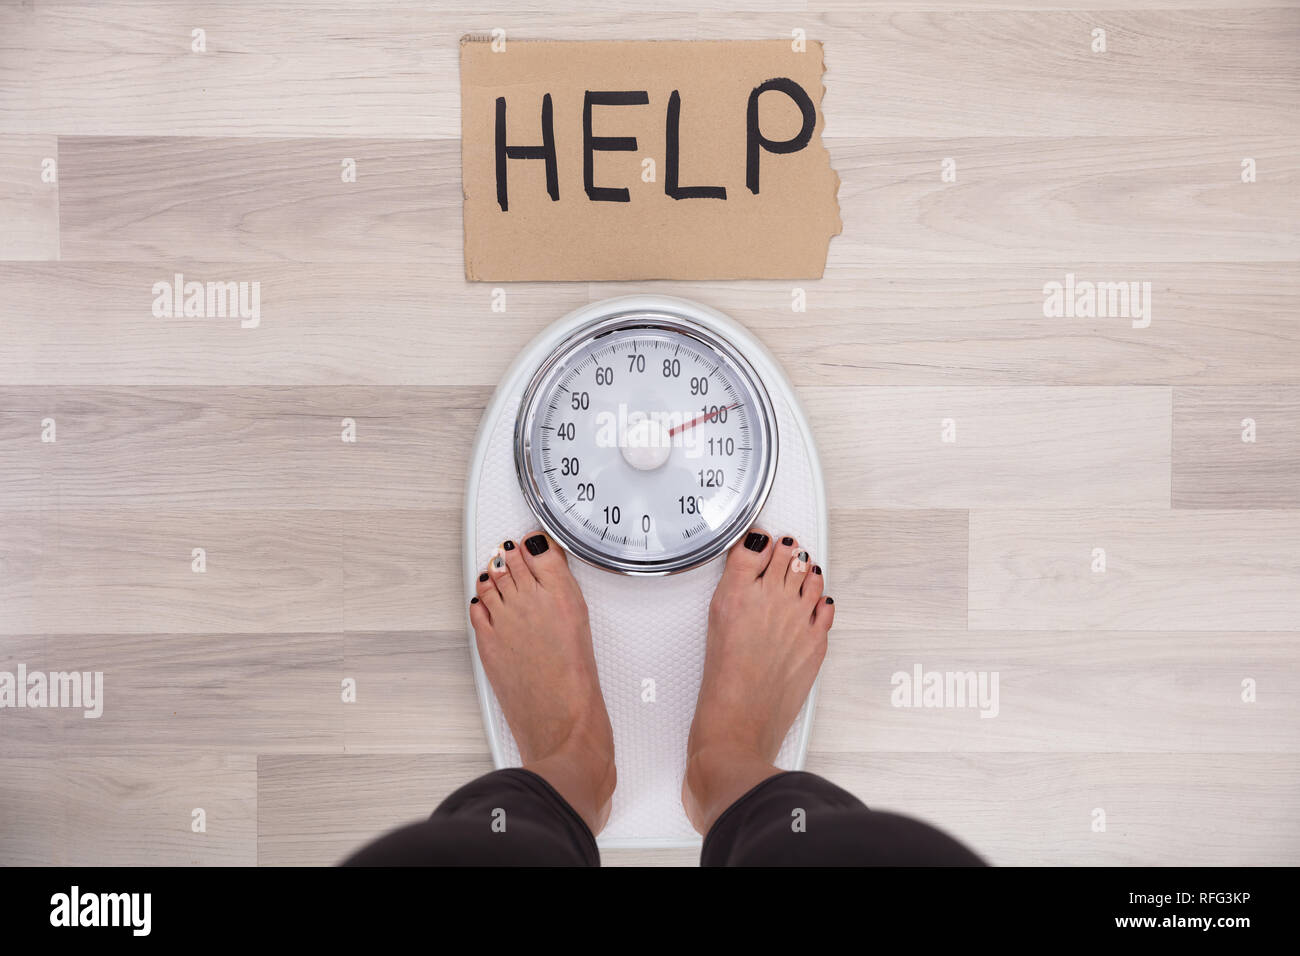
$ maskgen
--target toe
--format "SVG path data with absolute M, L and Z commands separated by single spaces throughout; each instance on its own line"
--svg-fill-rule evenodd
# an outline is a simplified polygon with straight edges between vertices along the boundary
M 803 579 L 800 592 L 801 599 L 807 607 L 811 615 L 823 593 L 824 587 L 824 579 L 820 565 L 813 564 Z
M 497 613 L 502 604 L 502 596 L 493 577 L 486 570 L 479 574 L 475 584 L 476 594 L 487 611 L 490 617 Z
M 492 634 L 490 615 L 483 600 L 477 596 L 470 600 L 469 617 L 477 638 L 481 641 L 490 638 Z
M 810 572 L 811 566 L 810 553 L 798 547 L 794 552 L 786 568 L 784 585 L 786 592 L 796 596 L 800 591 L 803 583 Z
M 504 552 L 498 548 L 490 559 L 486 571 L 503 598 L 508 600 L 512 595 L 516 594 L 518 590 L 513 580 L 508 566 L 505 562 Z
M 543 532 L 537 531 L 523 538 L 522 558 L 533 576 L 543 587 L 572 577 L 562 550 Z
M 813 614 L 813 624 L 824 635 L 828 632 L 833 623 L 835 612 L 835 606 L 833 598 L 825 595 L 817 605 Z
M 796 540 L 790 536 L 783 536 L 775 542 L 770 557 L 770 561 L 762 576 L 766 584 L 776 588 L 784 588 L 786 575 L 798 547 Z
M 723 574 L 745 581 L 751 582 L 759 578 L 769 563 L 771 550 L 771 539 L 768 534 L 754 527 L 729 552 Z
M 506 540 L 500 547 L 499 552 L 510 572 L 510 577 L 519 591 L 526 593 L 536 588 L 536 581 L 522 555 L 522 551 L 513 540 Z

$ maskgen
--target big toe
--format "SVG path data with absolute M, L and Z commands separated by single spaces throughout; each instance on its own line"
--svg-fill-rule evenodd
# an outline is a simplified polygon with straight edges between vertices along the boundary
M 540 530 L 524 537 L 523 542 L 522 557 L 536 579 L 545 586 L 572 579 L 572 574 L 562 551 L 554 541 Z
M 752 581 L 757 579 L 768 565 L 772 548 L 770 535 L 754 527 L 749 531 L 742 540 L 732 547 L 728 555 L 723 575 L 740 580 Z

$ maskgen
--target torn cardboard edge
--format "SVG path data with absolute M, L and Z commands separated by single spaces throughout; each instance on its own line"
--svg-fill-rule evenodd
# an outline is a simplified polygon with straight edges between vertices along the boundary
M 593 41 L 507 40 L 471 35 L 461 38 L 462 172 L 466 279 L 478 281 L 575 281 L 649 279 L 821 278 L 831 238 L 843 229 L 837 200 L 840 181 L 823 141 L 824 58 L 821 42 L 761 41 Z

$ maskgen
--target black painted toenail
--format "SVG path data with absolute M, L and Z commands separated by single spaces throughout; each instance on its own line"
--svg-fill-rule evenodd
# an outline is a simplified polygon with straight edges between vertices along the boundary
M 745 540 L 744 545 L 747 549 L 756 552 L 762 552 L 765 548 L 769 540 L 768 536 L 764 534 L 756 532 L 750 532 Z
M 481 582 L 485 582 L 488 580 L 489 576 L 486 571 L 480 574 L 478 580 Z
M 515 546 L 514 542 L 511 540 L 506 540 L 503 544 L 503 550 L 508 551 L 514 550 Z
M 812 571 L 814 574 L 821 575 L 823 570 L 817 565 L 812 566 Z
M 832 597 L 827 596 L 825 600 L 825 603 L 829 605 L 833 605 L 834 601 Z
M 470 603 L 471 605 L 479 603 L 479 598 L 476 596 L 471 598 Z
M 794 539 L 790 536 L 782 537 L 782 544 L 785 546 L 789 546 L 794 543 Z
M 549 546 L 547 539 L 544 534 L 538 534 L 527 539 L 524 543 L 530 553 L 535 556 L 540 555 L 548 550 Z
M 805 551 L 800 551 L 797 555 L 798 560 L 805 563 L 809 561 L 809 554 Z

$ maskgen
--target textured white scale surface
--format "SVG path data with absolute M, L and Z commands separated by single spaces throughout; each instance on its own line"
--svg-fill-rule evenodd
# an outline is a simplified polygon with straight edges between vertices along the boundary
M 680 789 L 685 767 L 685 747 L 702 673 L 708 606 L 725 558 L 667 578 L 632 577 L 597 569 L 569 555 L 568 560 L 588 603 L 599 678 L 613 727 L 618 778 L 610 820 L 599 840 L 602 846 L 688 846 L 700 842 L 681 808 Z M 826 553 L 818 532 L 825 494 L 808 448 L 811 440 L 787 400 L 788 385 L 760 372 L 777 416 L 779 458 L 775 482 L 758 524 L 773 535 L 792 534 L 820 562 Z M 513 459 L 513 432 L 520 394 L 505 402 L 486 442 L 474 512 L 475 569 L 482 568 L 505 538 L 519 540 L 538 525 L 520 492 Z M 520 765 L 519 753 L 493 691 L 481 683 L 492 728 L 498 728 L 495 748 L 503 767 Z M 799 769 L 803 759 L 798 743 L 810 710 L 806 703 L 783 745 L 776 764 L 785 769 Z M 655 702 L 642 701 L 642 684 L 648 678 L 655 682 Z M 471 594 L 475 583 L 471 576 L 466 585 Z

